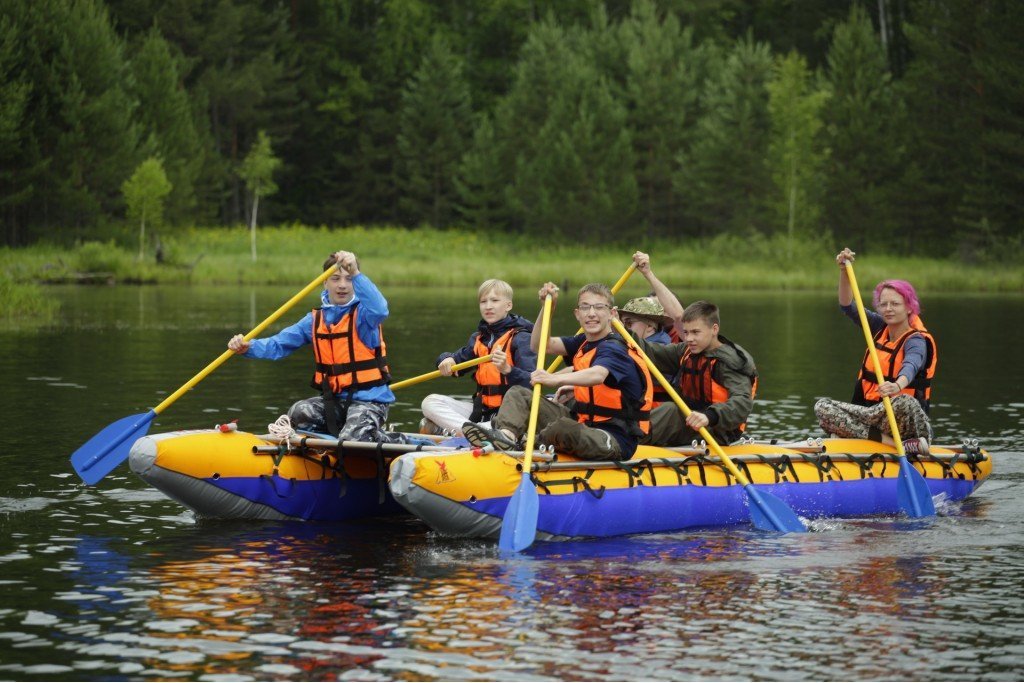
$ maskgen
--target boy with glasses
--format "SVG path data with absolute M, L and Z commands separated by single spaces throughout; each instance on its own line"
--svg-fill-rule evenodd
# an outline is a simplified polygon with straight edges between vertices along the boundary
M 573 411 L 558 402 L 543 400 L 538 408 L 538 442 L 554 446 L 557 451 L 595 460 L 628 460 L 635 452 L 638 441 L 649 429 L 653 382 L 644 362 L 611 328 L 615 299 L 609 289 L 602 284 L 589 284 L 580 289 L 574 314 L 583 329 L 582 333 L 572 337 L 553 337 L 548 340 L 547 353 L 564 356 L 572 365 L 572 371 L 553 374 L 540 367 L 531 374 L 531 383 L 558 389 L 558 396 L 567 393 L 560 388 L 571 388 L 575 401 Z M 507 393 L 489 429 L 469 421 L 463 425 L 463 433 L 474 446 L 481 446 L 488 442 L 497 448 L 507 450 L 515 449 L 527 431 L 532 397 L 532 392 L 524 387 L 511 387 Z M 558 288 L 549 281 L 538 292 L 542 302 L 549 293 L 557 303 Z M 540 323 L 538 318 L 531 336 L 531 348 L 538 349 L 540 342 Z

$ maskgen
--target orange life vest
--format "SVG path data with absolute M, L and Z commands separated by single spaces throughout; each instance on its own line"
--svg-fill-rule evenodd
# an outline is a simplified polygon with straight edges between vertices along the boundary
M 617 343 L 625 346 L 628 354 L 638 367 L 644 386 L 644 397 L 642 401 L 624 399 L 622 391 L 611 387 L 606 383 L 589 387 L 575 387 L 574 394 L 576 402 L 574 409 L 579 422 L 593 426 L 602 423 L 616 423 L 624 427 L 629 434 L 639 437 L 650 432 L 650 413 L 653 401 L 653 385 L 652 378 L 644 361 L 635 350 L 628 345 L 614 332 L 591 346 L 589 350 L 585 352 L 586 343 L 580 346 L 572 361 L 574 371 L 589 369 L 601 343 Z
M 493 414 L 501 405 L 503 398 L 509 387 L 507 377 L 500 372 L 495 364 L 489 362 L 477 366 L 474 375 L 477 386 L 477 391 L 474 397 L 474 413 L 478 408 L 483 415 Z M 477 358 L 490 354 L 495 347 L 504 349 L 509 364 L 514 367 L 514 359 L 510 351 L 515 335 L 523 329 L 516 327 L 507 331 L 495 340 L 490 347 L 483 343 L 478 335 L 474 344 L 473 351 Z M 481 417 L 474 421 L 487 418 Z
M 874 344 L 885 381 L 896 382 L 904 360 L 906 342 L 914 334 L 920 335 L 926 342 L 926 357 L 924 365 L 914 378 L 910 378 L 910 383 L 900 392 L 916 398 L 927 414 L 930 406 L 931 383 L 937 366 L 937 351 L 934 339 L 918 316 L 913 316 L 910 321 L 911 328 L 895 340 L 889 340 L 888 327 L 885 327 L 874 336 Z M 853 403 L 860 405 L 871 405 L 882 401 L 870 352 L 866 350 L 855 389 Z
M 671 403 L 672 399 L 659 382 L 654 382 L 655 385 L 653 389 L 653 398 L 652 407 L 657 407 L 664 403 Z
M 714 403 L 725 403 L 730 397 L 728 389 L 714 379 L 714 368 L 720 359 L 702 354 L 693 355 L 687 348 L 680 361 L 680 369 L 676 379 L 680 395 L 691 409 L 702 412 Z M 751 382 L 751 398 L 756 397 L 758 378 L 756 374 L 749 378 Z M 738 438 L 745 430 L 746 423 L 741 423 L 730 437 L 730 441 Z M 742 357 L 746 356 L 734 343 L 723 339 L 723 343 L 732 347 Z
M 357 334 L 356 325 L 359 307 L 358 302 L 335 325 L 327 325 L 321 308 L 313 309 L 312 331 L 315 371 L 311 384 L 315 389 L 336 394 L 346 390 L 354 391 L 388 384 L 391 379 L 387 363 L 386 348 L 382 328 L 378 327 L 381 345 L 376 349 L 366 346 Z

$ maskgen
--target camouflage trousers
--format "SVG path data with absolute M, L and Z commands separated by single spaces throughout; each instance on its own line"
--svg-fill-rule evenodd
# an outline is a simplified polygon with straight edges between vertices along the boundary
M 879 434 L 892 435 L 883 403 L 867 406 L 862 406 L 826 398 L 817 400 L 814 410 L 821 427 L 826 433 L 843 438 L 870 438 L 879 439 Z M 891 400 L 898 429 L 902 440 L 922 437 L 932 440 L 932 429 L 927 415 L 917 400 L 905 394 L 900 394 Z
M 390 404 L 373 402 L 351 401 L 346 414 L 342 412 L 343 402 L 332 401 L 331 409 L 335 410 L 336 422 L 341 427 L 337 438 L 341 441 L 345 440 L 388 443 L 409 443 L 404 434 L 384 431 Z M 295 430 L 328 434 L 323 396 L 300 400 L 292 405 L 288 413 L 292 426 Z

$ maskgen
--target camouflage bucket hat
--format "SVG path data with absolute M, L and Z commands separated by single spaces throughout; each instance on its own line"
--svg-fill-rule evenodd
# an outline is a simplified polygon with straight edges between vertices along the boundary
M 619 311 L 620 315 L 626 314 L 647 319 L 652 322 L 662 325 L 669 325 L 673 323 L 673 319 L 665 315 L 663 307 L 655 297 L 639 297 L 629 300 Z

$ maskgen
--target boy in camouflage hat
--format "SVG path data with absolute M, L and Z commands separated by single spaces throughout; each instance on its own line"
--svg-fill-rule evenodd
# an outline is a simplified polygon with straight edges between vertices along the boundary
M 633 335 L 650 343 L 666 344 L 672 341 L 667 331 L 674 323 L 673 319 L 665 314 L 662 304 L 653 296 L 632 298 L 618 311 L 621 322 Z

